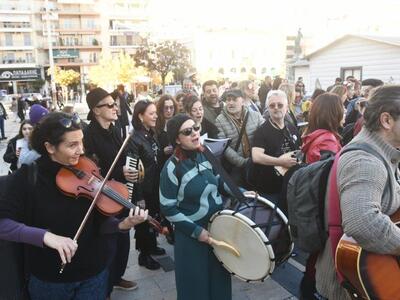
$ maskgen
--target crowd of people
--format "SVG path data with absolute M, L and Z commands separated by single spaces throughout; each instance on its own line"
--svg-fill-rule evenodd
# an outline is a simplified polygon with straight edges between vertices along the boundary
M 328 156 L 336 155 L 346 148 L 346 144 L 367 143 L 383 155 L 385 161 L 361 150 L 344 153 L 339 160 L 337 176 L 343 232 L 355 238 L 365 249 L 383 254 L 400 254 L 400 231 L 388 217 L 400 207 L 400 187 L 398 181 L 398 164 L 400 160 L 400 86 L 385 85 L 378 79 L 357 80 L 350 75 L 343 83 L 340 77 L 326 90 L 316 89 L 309 98 L 305 97 L 305 86 L 301 78 L 294 85 L 279 77 L 273 80 L 268 75 L 259 87 L 251 80 L 221 84 L 213 80 L 204 81 L 200 92 L 188 86 L 175 96 L 163 94 L 154 101 L 138 100 L 131 107 L 122 84 L 112 94 L 101 88 L 93 88 L 86 97 L 89 110 L 86 123 L 67 106 L 63 112 L 50 112 L 38 103 L 30 107 L 29 120 L 21 119 L 19 134 L 9 140 L 4 160 L 10 164 L 10 174 L 5 181 L 7 188 L 0 196 L 0 239 L 24 243 L 28 253 L 29 277 L 27 288 L 31 299 L 109 299 L 113 288 L 136 289 L 137 283 L 123 279 L 130 248 L 130 228 L 135 227 L 134 235 L 139 265 L 150 270 L 160 269 L 160 264 L 152 256 L 165 255 L 165 250 L 157 245 L 158 234 L 146 219 L 148 214 L 168 228 L 166 238 L 174 247 L 175 272 L 178 299 L 232 299 L 230 274 L 218 261 L 212 251 L 207 225 L 212 215 L 223 208 L 231 194 L 213 165 L 203 153 L 201 137 L 231 140 L 220 161 L 237 186 L 249 191 L 255 191 L 286 211 L 285 176 L 280 170 L 288 170 L 302 163 L 312 164 Z M 99 166 L 102 178 L 113 167 L 110 178 L 125 184 L 129 182 L 135 184 L 131 201 L 138 207 L 132 215 L 127 209 L 114 216 L 106 216 L 97 211 L 92 213 L 79 241 L 72 238 L 90 204 L 82 196 L 73 201 L 58 188 L 56 178 L 60 169 L 77 165 L 82 154 L 89 157 Z M 337 281 L 331 244 L 328 239 L 323 251 L 310 253 L 300 288 L 301 299 L 350 299 L 350 295 Z M 127 157 L 141 160 L 144 168 L 144 178 L 139 181 L 139 171 L 126 166 Z M 118 160 L 112 164 L 132 126 L 134 132 Z M 0 129 L 7 114 L 6 109 L 0 105 Z M 35 190 L 31 189 L 30 175 L 37 171 Z M 59 274 L 60 262 L 66 265 L 64 272 Z M 391 190 L 384 188 L 390 177 Z M 391 167 L 390 173 L 385 166 L 387 162 Z

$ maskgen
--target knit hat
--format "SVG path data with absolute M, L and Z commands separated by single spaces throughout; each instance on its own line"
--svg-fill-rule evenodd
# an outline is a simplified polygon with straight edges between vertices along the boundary
M 188 120 L 192 120 L 191 119 L 188 115 L 182 114 L 177 114 L 167 122 L 167 132 L 168 138 L 170 142 L 173 146 L 176 146 L 176 138 L 178 137 L 180 128 L 181 128 L 182 124 Z
M 87 94 L 86 99 L 90 112 L 88 113 L 87 120 L 92 120 L 94 119 L 94 115 L 93 114 L 92 109 L 97 106 L 97 104 L 105 98 L 111 94 L 101 88 L 95 88 Z
M 46 108 L 39 104 L 34 104 L 30 109 L 29 114 L 29 118 L 32 124 L 33 125 L 37 124 L 42 118 L 43 117 L 49 113 L 49 112 Z

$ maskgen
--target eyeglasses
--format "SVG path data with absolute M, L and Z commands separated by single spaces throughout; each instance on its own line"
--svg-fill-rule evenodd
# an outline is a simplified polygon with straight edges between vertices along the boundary
M 164 111 L 174 111 L 174 106 L 164 106 Z
M 65 128 L 69 128 L 73 125 L 77 127 L 79 127 L 81 123 L 81 121 L 80 117 L 76 114 L 75 114 L 70 118 L 66 117 L 59 120 L 60 124 Z
M 198 126 L 194 125 L 194 126 L 184 129 L 180 131 L 179 132 L 179 133 L 184 135 L 185 136 L 189 136 L 194 132 L 198 132 L 200 130 L 200 126 Z
M 115 102 L 112 103 L 99 105 L 96 106 L 97 108 L 106 107 L 110 109 L 111 109 L 118 106 L 119 105 Z
M 285 104 L 279 103 L 274 104 L 276 103 L 274 103 L 270 103 L 268 107 L 271 109 L 275 109 L 277 107 L 278 109 L 282 109 L 284 105 Z

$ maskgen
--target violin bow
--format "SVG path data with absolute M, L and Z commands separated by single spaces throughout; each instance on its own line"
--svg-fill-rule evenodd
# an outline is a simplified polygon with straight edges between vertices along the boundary
M 114 168 L 122 153 L 126 147 L 128 143 L 130 138 L 133 136 L 134 130 L 131 130 L 125 139 L 115 158 L 106 175 L 101 183 L 99 188 L 96 193 L 94 198 L 90 206 L 75 235 L 73 239 L 73 241 L 77 242 L 82 231 L 87 222 L 90 215 L 93 210 L 100 195 Z M 65 269 L 66 264 L 62 263 L 59 273 L 63 273 L 64 267 Z

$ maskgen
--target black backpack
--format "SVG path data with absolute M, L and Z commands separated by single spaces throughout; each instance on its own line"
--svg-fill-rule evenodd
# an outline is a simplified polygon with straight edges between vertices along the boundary
M 324 202 L 329 174 L 335 158 L 335 155 L 326 155 L 319 161 L 309 164 L 304 164 L 294 172 L 288 182 L 287 189 L 288 221 L 294 242 L 301 249 L 310 253 L 320 250 L 324 247 L 328 235 L 324 227 Z
M 336 156 L 331 153 L 331 155 L 323 155 L 319 161 L 309 164 L 305 164 L 294 172 L 289 180 L 287 188 L 288 222 L 294 243 L 301 249 L 306 252 L 311 253 L 322 250 L 328 237 L 328 233 L 325 227 L 325 198 L 329 175 Z M 358 143 L 349 145 L 341 151 L 341 155 L 349 151 L 360 150 L 370 153 L 382 160 L 386 164 L 384 157 L 366 143 Z M 385 188 L 391 187 L 389 183 Z

